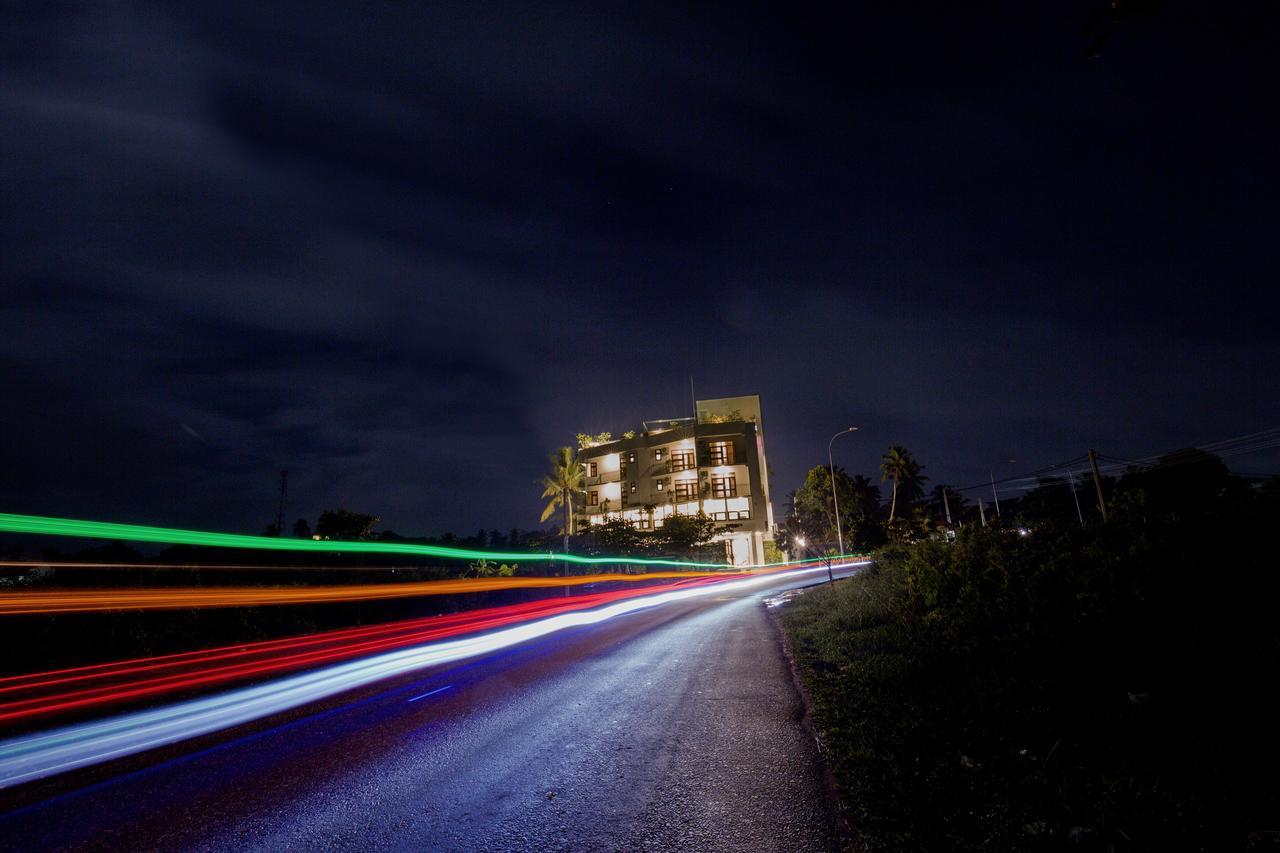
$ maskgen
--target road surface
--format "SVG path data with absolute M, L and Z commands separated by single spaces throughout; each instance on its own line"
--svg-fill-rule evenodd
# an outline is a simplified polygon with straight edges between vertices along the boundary
M 762 599 L 788 583 L 676 603 L 563 632 L 471 662 L 442 666 L 187 745 L 1 792 L 0 848 L 27 850 L 68 848 L 242 850 L 322 849 L 404 850 L 824 850 L 838 846 L 815 750 L 800 721 L 802 708 Z

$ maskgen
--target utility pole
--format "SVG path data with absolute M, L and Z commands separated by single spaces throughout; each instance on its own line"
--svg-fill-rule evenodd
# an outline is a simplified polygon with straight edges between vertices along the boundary
M 280 472 L 280 494 L 278 510 L 276 522 L 276 528 L 279 533 L 277 534 L 283 536 L 283 529 L 287 496 L 287 481 L 288 471 L 282 469 Z
M 1096 458 L 1096 452 L 1090 448 L 1087 452 L 1097 496 L 1098 506 L 1101 513 L 1103 522 L 1107 523 L 1107 513 L 1105 501 L 1103 494 Z
M 1077 492 L 1074 481 L 1074 473 L 1068 469 L 1069 482 L 1079 521 L 1082 528 L 1085 526 Z
M 993 495 L 993 500 L 997 517 L 1001 516 L 996 485 L 994 479 L 993 469 L 989 469 L 989 474 Z
M 945 515 L 948 526 L 952 526 L 952 517 L 949 508 L 948 491 L 946 486 L 942 486 L 942 493 Z
M 982 526 L 985 527 L 987 523 L 986 522 L 984 504 L 983 499 L 980 495 L 978 498 L 978 506 L 980 514 L 980 518 Z

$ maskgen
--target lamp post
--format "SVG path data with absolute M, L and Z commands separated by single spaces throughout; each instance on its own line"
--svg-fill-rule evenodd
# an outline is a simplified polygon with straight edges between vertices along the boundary
M 835 439 L 843 435 L 857 431 L 857 427 L 851 426 L 834 434 L 829 441 L 829 469 L 833 499 L 833 503 L 837 528 L 839 553 L 843 555 L 844 550 L 843 543 L 842 528 L 839 511 L 837 490 L 834 475 L 834 468 L 832 452 L 832 447 Z

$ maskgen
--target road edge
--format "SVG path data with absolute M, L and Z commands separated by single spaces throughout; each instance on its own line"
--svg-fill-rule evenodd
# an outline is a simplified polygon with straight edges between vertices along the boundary
M 848 813 L 841 798 L 829 757 L 829 750 L 821 733 L 814 722 L 815 706 L 800 674 L 792 646 L 775 608 L 768 607 L 762 604 L 777 640 L 791 678 L 792 683 L 800 699 L 803 711 L 800 722 L 806 732 L 812 739 L 817 750 L 823 786 L 832 813 L 833 825 L 841 849 L 865 853 L 868 849 L 867 842 L 848 819 Z

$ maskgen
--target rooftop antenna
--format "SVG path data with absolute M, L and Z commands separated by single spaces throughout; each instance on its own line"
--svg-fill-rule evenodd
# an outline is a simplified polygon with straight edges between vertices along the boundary
M 694 390 L 694 379 L 692 373 L 690 376 L 690 384 L 691 400 L 693 408 L 693 417 L 696 424 L 697 416 L 698 418 L 696 407 L 696 394 Z

